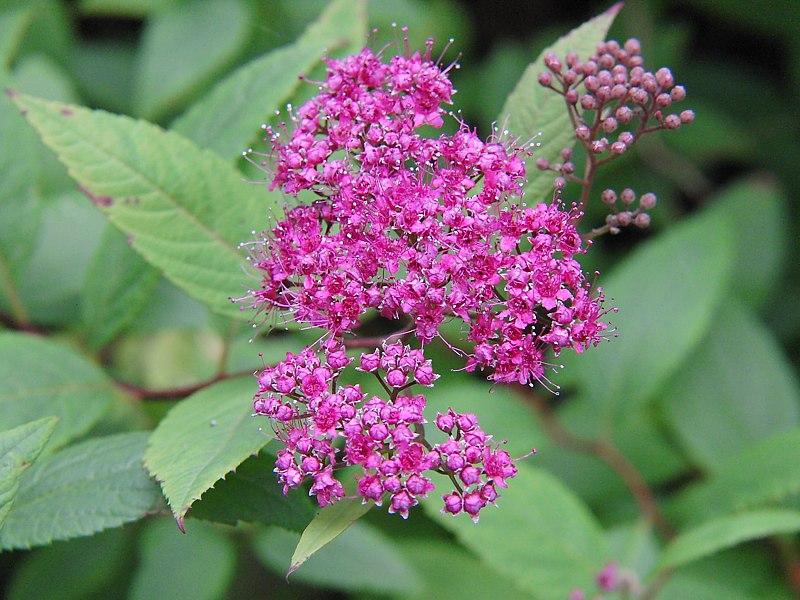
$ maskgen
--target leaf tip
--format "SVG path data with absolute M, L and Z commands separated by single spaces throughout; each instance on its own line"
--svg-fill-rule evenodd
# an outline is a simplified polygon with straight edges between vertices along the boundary
M 189 509 L 185 509 L 181 514 L 175 516 L 176 523 L 180 531 L 184 534 L 186 533 L 184 516 Z

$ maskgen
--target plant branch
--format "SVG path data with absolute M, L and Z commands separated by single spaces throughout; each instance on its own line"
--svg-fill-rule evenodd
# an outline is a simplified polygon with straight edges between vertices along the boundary
M 252 375 L 254 371 L 243 371 L 230 374 L 221 373 L 205 381 L 189 385 L 160 390 L 154 390 L 139 386 L 126 382 L 117 380 L 115 383 L 123 391 L 132 396 L 137 400 L 157 400 L 170 401 L 184 398 L 192 394 L 221 381 L 237 377 L 248 375 Z

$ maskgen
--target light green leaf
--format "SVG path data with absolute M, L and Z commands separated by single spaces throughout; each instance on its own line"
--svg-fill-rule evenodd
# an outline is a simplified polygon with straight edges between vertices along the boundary
M 538 73 L 547 70 L 544 65 L 544 56 L 551 52 L 563 59 L 567 52 L 574 51 L 584 58 L 593 53 L 598 43 L 604 40 L 608 30 L 623 4 L 617 3 L 600 15 L 585 23 L 543 50 L 537 59 L 529 65 L 503 107 L 497 119 L 499 126 L 507 130 L 519 140 L 524 141 L 541 134 L 537 139 L 541 144 L 527 161 L 528 181 L 525 190 L 528 197 L 535 201 L 549 200 L 553 187 L 554 173 L 537 171 L 534 161 L 540 157 L 553 161 L 558 159 L 560 151 L 566 147 L 571 147 L 575 144 L 574 129 L 569 118 L 563 97 L 538 84 Z
M 151 436 L 145 456 L 145 464 L 152 475 L 160 482 L 179 527 L 184 530 L 184 516 L 194 502 L 224 476 L 269 443 L 270 438 L 259 429 L 268 420 L 252 418 L 252 398 L 258 386 L 252 376 L 224 381 L 196 393 L 176 405 L 160 423 Z
M 301 84 L 299 75 L 304 74 L 318 62 L 325 51 L 330 52 L 356 41 L 363 42 L 366 31 L 366 15 L 362 1 L 338 0 L 329 4 L 315 22 L 292 44 L 275 50 L 239 68 L 217 85 L 204 97 L 173 123 L 172 128 L 204 148 L 213 149 L 225 158 L 238 158 L 251 142 L 257 138 L 260 124 L 266 122 L 275 109 L 280 109 Z
M 722 517 L 705 523 L 682 534 L 669 544 L 662 555 L 658 565 L 660 570 L 676 568 L 749 540 L 758 539 L 778 534 L 793 533 L 800 530 L 800 512 L 785 510 L 765 510 Z
M 30 9 L 26 8 L 22 9 L 8 9 L 0 13 L 0 70 L 7 70 L 10 68 L 20 43 L 24 36 L 26 30 L 30 25 L 33 15 Z
M 197 0 L 158 13 L 150 17 L 144 32 L 138 53 L 139 63 L 135 78 L 134 103 L 136 114 L 154 121 L 179 108 L 215 76 L 228 67 L 247 44 L 250 34 L 250 9 L 242 0 Z
M 65 449 L 34 464 L 24 475 L 15 502 L 0 533 L 0 548 L 23 548 L 50 543 L 54 541 L 89 535 L 139 519 L 157 506 L 160 496 L 158 488 L 149 478 L 142 465 L 142 458 L 147 438 L 147 432 L 132 432 L 101 438 L 95 438 Z
M 595 576 L 610 558 L 607 542 L 599 526 L 583 503 L 554 476 L 541 469 L 522 465 L 518 474 L 501 493 L 497 507 L 489 506 L 482 510 L 479 524 L 475 524 L 465 515 L 442 515 L 440 493 L 423 502 L 428 515 L 456 535 L 459 541 L 499 573 L 506 575 L 520 588 L 543 600 L 562 600 L 576 587 L 591 588 Z
M 27 554 L 19 566 L 14 570 L 13 577 L 8 589 L 8 600 L 30 600 L 36 598 L 51 600 L 85 600 L 89 598 L 109 598 L 119 594 L 113 587 L 116 577 L 125 577 L 130 560 L 129 553 L 130 532 L 120 529 L 113 529 L 91 536 L 54 544 Z
M 689 219 L 638 248 L 609 275 L 600 281 L 607 298 L 607 305 L 619 307 L 619 312 L 609 318 L 619 335 L 580 356 L 564 352 L 559 359 L 566 364 L 565 373 L 573 382 L 577 381 L 584 392 L 603 408 L 603 422 L 609 424 L 636 405 L 648 401 L 682 365 L 688 353 L 703 339 L 723 301 L 733 270 L 733 241 L 727 222 L 707 213 Z
M 47 417 L 17 427 L 12 429 L 0 432 L 0 530 L 11 508 L 20 485 L 20 477 L 25 470 L 32 465 L 41 452 L 51 435 L 58 421 L 56 417 Z
M 407 560 L 397 549 L 393 540 L 389 540 L 382 532 L 362 521 L 354 523 L 323 549 L 312 556 L 304 567 L 292 575 L 292 581 L 351 592 L 368 591 L 385 594 L 401 594 L 405 597 L 421 592 L 421 581 Z M 254 549 L 261 560 L 276 573 L 284 573 L 300 536 L 277 527 L 270 527 L 261 532 L 254 540 Z
M 48 444 L 48 452 L 56 449 L 88 431 L 102 416 L 112 403 L 114 391 L 113 383 L 100 369 L 67 347 L 45 339 L 24 334 L 7 332 L 0 334 L 0 429 L 8 429 L 47 415 L 58 416 L 59 422 Z
M 237 244 L 252 238 L 253 223 L 260 223 L 269 208 L 269 203 L 254 186 L 243 181 L 233 167 L 211 152 L 201 150 L 177 133 L 164 131 L 150 124 L 125 117 L 15 94 L 13 99 L 50 148 L 54 150 L 89 197 L 129 239 L 133 248 L 177 285 L 218 312 L 242 318 L 243 314 L 227 297 L 240 295 L 244 288 L 246 263 Z
M 705 340 L 664 391 L 661 403 L 669 423 L 695 461 L 704 467 L 712 469 L 717 465 L 727 462 L 730 456 L 739 452 L 742 447 L 777 432 L 792 428 L 800 422 L 800 387 L 787 358 L 770 332 L 758 318 L 734 299 L 729 298 L 717 308 L 716 319 Z
M 739 511 L 775 502 L 800 491 L 800 470 L 797 465 L 800 454 L 800 427 L 778 433 L 755 443 L 742 447 L 741 451 L 733 454 L 715 468 L 708 480 L 691 487 L 678 498 L 672 507 L 671 514 L 677 514 L 694 522 L 729 512 Z
M 195 600 L 215 600 L 224 597 L 234 575 L 236 552 L 232 541 L 219 530 L 207 524 L 197 523 L 186 536 L 178 532 L 168 519 L 152 520 L 144 526 L 140 539 L 139 564 L 135 572 L 129 596 L 130 600 L 152 600 L 158 598 L 185 598 Z
M 90 15 L 107 15 L 115 17 L 121 17 L 125 16 L 133 18 L 144 17 L 152 13 L 173 7 L 179 4 L 179 0 L 80 0 L 78 4 L 80 13 Z
M 97 350 L 106 344 L 125 327 L 134 320 L 151 298 L 160 278 L 160 273 L 129 248 L 124 236 L 111 227 L 107 227 L 99 247 L 96 252 L 84 283 L 81 305 L 82 320 L 89 343 L 93 349 Z
M 287 574 L 287 578 L 313 555 L 336 538 L 350 527 L 374 505 L 370 503 L 362 504 L 360 497 L 341 500 L 324 508 L 306 528 L 302 534 L 291 558 L 291 564 Z

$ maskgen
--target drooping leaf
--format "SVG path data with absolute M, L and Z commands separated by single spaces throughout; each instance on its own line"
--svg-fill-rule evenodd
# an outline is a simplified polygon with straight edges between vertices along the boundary
M 302 36 L 290 45 L 277 49 L 239 68 L 217 85 L 204 97 L 173 123 L 172 129 L 184 135 L 202 147 L 212 149 L 227 159 L 237 158 L 257 136 L 259 126 L 288 100 L 301 83 L 298 76 L 305 73 L 318 62 L 324 52 L 331 52 L 355 41 L 362 42 L 366 31 L 366 15 L 362 1 L 338 0 L 329 4 L 315 22 L 309 26 Z
M 562 375 L 576 383 L 602 408 L 604 422 L 608 424 L 633 406 L 650 400 L 659 389 L 682 365 L 690 351 L 699 344 L 712 324 L 730 280 L 734 263 L 733 240 L 727 222 L 706 212 L 689 219 L 638 248 L 601 281 L 609 304 L 619 308 L 619 312 L 609 317 L 619 335 L 581 355 L 564 352 L 559 359 L 566 365 Z
M 8 600 L 28 600 L 35 598 L 54 600 L 85 600 L 89 598 L 112 597 L 115 581 L 132 561 L 129 555 L 131 537 L 129 532 L 121 528 L 106 531 L 92 536 L 56 543 L 27 554 L 23 561 L 15 571 L 8 589 Z
M 661 400 L 669 424 L 697 463 L 709 469 L 726 462 L 744 446 L 777 432 L 789 429 L 800 423 L 800 385 L 778 343 L 759 319 L 735 299 L 727 299 L 717 310 L 715 321 L 705 340 L 666 388 Z
M 114 229 L 108 227 L 96 252 L 84 283 L 81 307 L 82 320 L 90 345 L 95 349 L 99 349 L 112 339 L 139 314 L 151 297 L 160 278 L 160 273 L 130 249 L 123 235 Z
M 139 519 L 157 506 L 160 498 L 158 488 L 148 476 L 141 463 L 147 439 L 147 432 L 130 432 L 102 438 L 95 438 L 67 448 L 34 464 L 24 475 L 15 502 L 0 533 L 0 547 L 7 549 L 30 547 L 91 534 Z
M 184 530 L 184 516 L 195 501 L 225 475 L 240 465 L 248 456 L 256 454 L 272 439 L 260 431 L 261 421 L 252 417 L 252 397 L 256 388 L 254 380 L 249 377 L 228 380 L 206 388 L 177 404 L 159 424 L 151 436 L 145 456 L 145 463 L 150 473 L 160 482 L 179 527 Z
M 258 222 L 267 211 L 269 202 L 255 187 L 241 180 L 235 169 L 212 152 L 202 150 L 178 134 L 164 131 L 150 124 L 125 117 L 15 94 L 12 98 L 51 149 L 56 152 L 88 196 L 128 238 L 133 248 L 177 285 L 217 312 L 243 318 L 242 312 L 227 300 L 242 293 L 246 263 L 237 244 L 252 237 L 253 220 Z
M 150 600 L 156 598 L 190 598 L 194 600 L 214 600 L 225 597 L 225 593 L 233 578 L 236 554 L 234 544 L 222 531 L 207 524 L 197 523 L 186 535 L 182 535 L 168 519 L 158 519 L 145 524 L 139 542 L 139 564 L 134 576 L 129 597 L 132 600 Z
M 10 511 L 19 487 L 22 473 L 33 464 L 50 437 L 58 421 L 56 417 L 47 417 L 4 431 L 0 432 L 0 530 L 7 515 Z
M 194 518 L 234 525 L 241 521 L 271 525 L 277 525 L 292 531 L 302 532 L 315 515 L 314 508 L 308 499 L 299 495 L 284 495 L 274 472 L 275 456 L 262 452 L 258 457 L 249 458 L 203 494 L 199 501 L 195 502 L 187 515 L 188 518 Z
M 371 503 L 362 504 L 360 498 L 347 498 L 325 507 L 304 530 L 291 558 L 291 562 L 287 577 L 293 573 L 313 555 L 335 539 L 349 528 L 373 506 Z
M 680 535 L 667 546 L 659 562 L 659 569 L 677 568 L 743 542 L 779 534 L 792 533 L 800 530 L 800 512 L 787 510 L 762 510 L 721 517 L 705 523 Z
M 562 600 L 576 587 L 590 588 L 594 577 L 610 558 L 607 543 L 599 526 L 583 503 L 555 477 L 543 470 L 523 465 L 518 474 L 501 493 L 497 508 L 490 506 L 481 511 L 480 522 L 477 526 L 465 515 L 442 515 L 439 494 L 423 502 L 428 515 L 456 535 L 459 541 L 499 573 L 511 578 L 521 590 L 525 590 L 543 600 Z
M 368 591 L 386 594 L 390 593 L 401 594 L 406 597 L 421 592 L 421 582 L 414 569 L 385 534 L 364 522 L 360 521 L 354 523 L 323 549 L 311 556 L 305 566 L 292 574 L 292 581 L 352 592 Z M 299 535 L 277 527 L 270 527 L 261 532 L 254 540 L 254 548 L 261 561 L 278 573 L 285 573 L 292 551 L 298 543 Z
M 585 59 L 594 52 L 598 43 L 602 41 L 623 4 L 617 3 L 600 15 L 580 26 L 544 50 L 537 59 L 528 66 L 514 90 L 508 97 L 497 119 L 498 125 L 507 130 L 519 140 L 524 141 L 538 135 L 537 141 L 542 144 L 534 151 L 534 158 L 528 160 L 526 194 L 537 201 L 549 200 L 553 187 L 554 173 L 537 171 L 534 164 L 534 159 L 543 158 L 552 161 L 558 159 L 560 151 L 566 147 L 571 147 L 575 144 L 574 131 L 562 96 L 538 84 L 538 73 L 547 70 L 544 64 L 544 56 L 551 52 L 562 58 L 571 50 Z
M 8 429 L 47 415 L 58 416 L 59 422 L 48 444 L 49 453 L 88 431 L 101 417 L 111 404 L 115 392 L 112 381 L 97 367 L 70 349 L 58 343 L 29 335 L 18 333 L 6 332 L 0 334 L 0 429 Z
M 158 12 L 150 17 L 144 32 L 138 53 L 139 63 L 135 77 L 134 104 L 137 115 L 155 121 L 181 106 L 195 93 L 229 65 L 246 46 L 250 33 L 250 10 L 243 0 L 196 0 L 188 4 Z

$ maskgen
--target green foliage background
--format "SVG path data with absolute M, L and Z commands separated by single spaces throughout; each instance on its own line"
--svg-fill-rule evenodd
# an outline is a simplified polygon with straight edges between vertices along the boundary
M 595 455 L 563 449 L 521 396 L 462 374 L 446 374 L 429 395 L 431 413 L 458 402 L 518 456 L 537 446 L 494 510 L 485 510 L 479 525 L 439 514 L 438 496 L 403 520 L 347 502 L 315 519 L 315 507 L 299 492 L 285 499 L 274 479 L 270 439 L 250 416 L 255 385 L 250 373 L 315 339 L 313 332 L 279 331 L 251 342 L 250 315 L 228 302 L 251 282 L 237 245 L 268 225 L 283 201 L 279 194 L 242 180 L 264 178 L 241 159 L 242 149 L 259 146 L 259 126 L 286 104 L 313 93 L 296 75 L 319 76 L 321 52 L 341 55 L 358 50 L 371 26 L 392 40 L 391 22 L 409 26 L 413 45 L 455 37 L 446 61 L 461 53 L 455 104 L 485 134 L 497 118 L 522 136 L 542 132 L 542 153 L 558 152 L 564 129 L 525 70 L 546 46 L 609 6 L 601 3 L 511 3 L 500 11 L 485 2 L 303 0 L 0 0 L 0 85 L 14 92 L 0 99 L 0 548 L 0 580 L 7 598 L 457 598 L 468 595 L 563 600 L 573 588 L 593 589 L 593 576 L 609 561 L 635 572 L 644 585 L 663 580 L 657 599 L 786 599 L 799 596 L 800 510 L 800 253 L 800 117 L 794 106 L 800 99 L 800 2 L 630 0 L 614 22 L 609 37 L 640 37 L 649 69 L 670 65 L 699 118 L 688 128 L 644 142 L 602 174 L 594 189 L 630 187 L 659 195 L 652 228 L 599 239 L 585 258 L 609 296 L 619 337 L 580 357 L 564 355 L 556 414 L 568 431 L 615 446 L 639 473 L 678 534 L 671 542 L 655 535 L 620 476 Z M 547 195 L 548 181 L 534 172 L 528 195 Z M 434 358 L 438 372 L 461 366 L 442 352 Z M 595 23 L 579 41 L 591 48 L 604 27 Z M 602 223 L 602 206 L 591 202 L 585 223 Z

